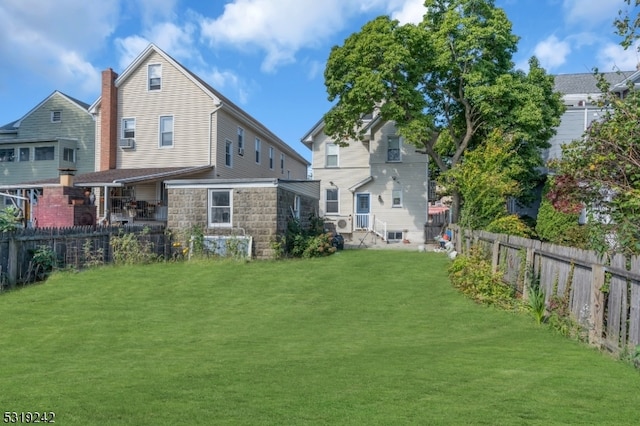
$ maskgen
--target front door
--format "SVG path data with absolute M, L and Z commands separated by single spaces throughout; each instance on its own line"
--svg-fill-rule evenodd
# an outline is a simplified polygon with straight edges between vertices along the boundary
M 370 193 L 356 193 L 356 229 L 369 229 L 370 225 Z

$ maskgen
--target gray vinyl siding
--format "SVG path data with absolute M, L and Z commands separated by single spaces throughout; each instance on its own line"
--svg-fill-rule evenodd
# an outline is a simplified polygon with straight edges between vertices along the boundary
M 5 185 L 55 177 L 59 175 L 59 168 L 75 168 L 78 173 L 92 172 L 94 168 L 95 150 L 95 124 L 91 115 L 57 91 L 44 102 L 21 121 L 18 131 L 17 142 L 8 145 L 4 142 L 1 146 L 7 148 L 11 146 L 15 148 L 16 161 L 9 163 L 0 163 L 0 182 Z M 35 147 L 54 146 L 54 160 L 35 161 Z M 75 150 L 76 163 L 68 163 L 63 160 L 62 153 L 65 147 Z M 18 162 L 19 148 L 30 148 L 30 158 L 28 162 Z M 61 112 L 61 121 L 52 123 L 50 113 L 55 110 Z
M 591 108 L 567 109 L 561 118 L 561 122 L 557 129 L 557 134 L 549 141 L 552 146 L 543 152 L 543 158 L 544 162 L 562 157 L 562 145 L 567 144 L 574 140 L 582 138 L 585 131 L 590 124 L 602 114 L 601 109 Z

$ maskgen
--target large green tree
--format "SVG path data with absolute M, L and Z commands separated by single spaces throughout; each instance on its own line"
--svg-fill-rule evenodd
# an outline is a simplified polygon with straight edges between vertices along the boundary
M 618 18 L 614 22 L 617 34 L 623 37 L 621 45 L 626 48 L 630 47 L 639 37 L 638 32 L 640 28 L 640 14 L 636 13 L 635 19 L 633 13 L 626 10 L 620 10 Z M 640 0 L 625 0 L 625 3 L 636 8 L 640 7 Z
M 517 153 L 523 157 L 526 167 L 521 177 L 524 183 L 531 182 L 541 161 L 540 149 L 547 147 L 563 109 L 559 94 L 553 92 L 553 80 L 540 66 L 536 58 L 531 59 L 529 73 L 515 71 L 512 56 L 519 40 L 511 31 L 511 24 L 503 10 L 495 7 L 493 0 L 425 0 L 427 12 L 419 25 L 402 25 L 384 15 L 364 25 L 361 31 L 348 37 L 342 46 L 332 48 L 325 71 L 325 81 L 330 101 L 338 101 L 325 116 L 325 132 L 338 143 L 347 144 L 351 140 L 361 138 L 362 117 L 375 111 L 382 119 L 394 121 L 400 134 L 428 154 L 441 172 L 445 173 L 461 161 L 468 150 L 482 144 L 491 131 L 498 129 L 517 138 Z M 461 200 L 459 191 L 453 191 L 454 221 L 459 213 Z

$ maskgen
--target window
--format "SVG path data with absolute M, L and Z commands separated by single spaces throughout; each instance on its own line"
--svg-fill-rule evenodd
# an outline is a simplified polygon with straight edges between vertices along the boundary
M 403 239 L 403 235 L 402 231 L 388 231 L 387 234 L 387 240 L 390 241 L 398 241 Z
M 337 213 L 339 212 L 338 189 L 326 189 L 326 204 L 325 213 L 329 214 L 332 213 Z
M 242 156 L 244 155 L 244 129 L 238 127 L 238 139 L 237 137 L 238 143 L 238 154 Z
M 232 194 L 230 190 L 209 190 L 209 226 L 231 226 L 232 222 Z
M 285 162 L 285 154 L 282 153 L 280 156 L 280 162 L 281 174 L 284 174 Z
M 49 146 L 45 147 L 37 147 L 35 148 L 34 157 L 35 161 L 55 160 L 54 159 L 55 154 L 54 147 L 52 146 Z
M 135 131 L 136 123 L 135 118 L 123 118 L 122 123 L 122 138 L 125 139 L 135 139 Z
M 392 207 L 402 207 L 402 189 L 392 190 Z
M 51 111 L 51 121 L 52 123 L 56 123 L 61 122 L 61 113 L 63 113 L 59 110 L 53 110 L 55 111 Z
M 160 116 L 160 147 L 173 147 L 173 116 Z
M 260 164 L 261 160 L 261 140 L 258 138 L 256 138 L 255 141 L 255 160 L 257 164 Z
M 295 195 L 294 197 L 294 201 L 293 208 L 292 206 L 294 218 L 299 219 L 300 219 L 301 203 L 301 198 L 299 195 Z
M 161 64 L 149 64 L 148 67 L 148 91 L 154 91 L 161 90 L 162 82 L 162 69 Z
M 230 167 L 232 167 L 233 150 L 233 146 L 232 141 L 228 140 L 226 140 L 225 145 L 225 166 Z
M 14 161 L 15 153 L 15 149 L 13 148 L 2 148 L 4 149 L 0 149 L 0 162 L 12 162 Z
M 24 162 L 28 162 L 30 159 L 30 149 L 28 148 L 20 148 L 19 151 L 19 161 Z
M 338 145 L 332 144 L 327 144 L 326 147 L 326 167 L 338 167 Z
M 75 149 L 65 147 L 64 149 L 63 147 L 63 160 L 69 162 L 75 162 Z
M 388 138 L 387 161 L 392 162 L 397 162 L 401 161 L 400 150 L 400 138 L 397 136 L 391 136 Z
M 274 149 L 273 147 L 269 147 L 269 167 L 272 171 L 274 168 Z

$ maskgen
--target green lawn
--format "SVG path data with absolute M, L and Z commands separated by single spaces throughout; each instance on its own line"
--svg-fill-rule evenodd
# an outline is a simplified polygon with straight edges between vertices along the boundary
M 443 254 L 401 251 L 349 250 L 327 258 L 298 261 L 238 263 L 230 262 L 193 262 L 131 267 L 109 267 L 78 273 L 57 274 L 45 283 L 0 295 L 0 411 L 55 411 L 57 425 L 149 424 L 275 424 L 352 424 L 357 425 L 434 424 L 637 424 L 640 404 L 640 374 L 628 365 L 558 335 L 524 315 L 504 312 L 473 304 L 452 289 L 446 277 L 447 260 Z

